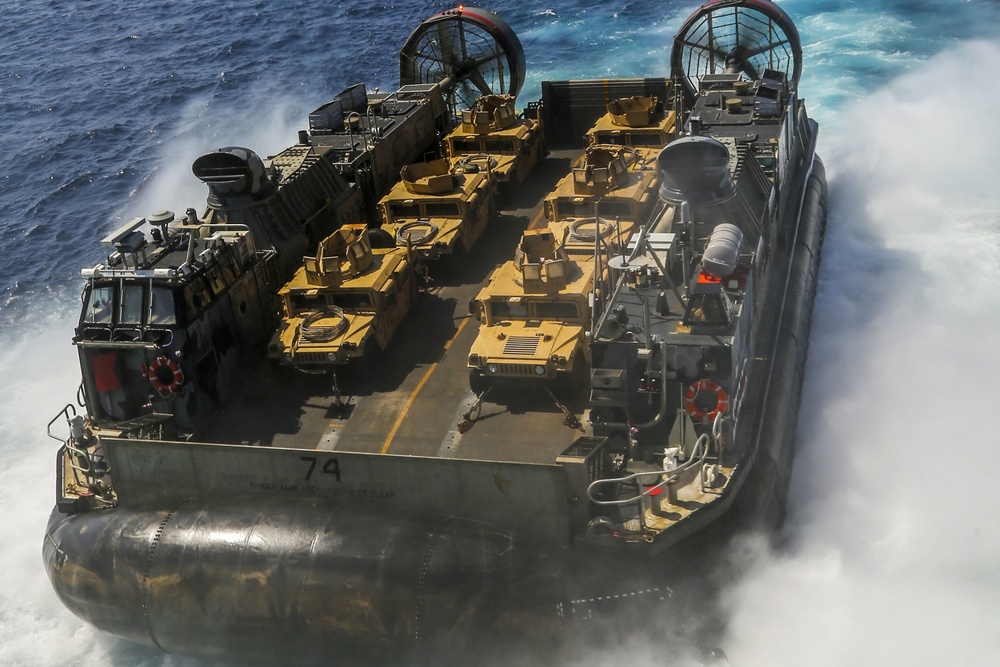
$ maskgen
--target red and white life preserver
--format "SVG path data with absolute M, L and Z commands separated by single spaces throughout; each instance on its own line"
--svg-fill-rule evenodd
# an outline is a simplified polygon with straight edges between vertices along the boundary
M 708 423 L 714 421 L 717 416 L 726 412 L 729 405 L 728 395 L 721 385 L 711 379 L 701 379 L 688 386 L 684 394 L 684 407 L 693 420 Z M 715 408 L 705 409 L 696 404 L 696 399 L 701 392 L 707 392 L 714 395 L 716 403 Z
M 156 389 L 162 394 L 170 393 L 175 394 L 179 392 L 185 379 L 177 361 L 163 355 L 154 359 L 145 370 L 145 374 Z

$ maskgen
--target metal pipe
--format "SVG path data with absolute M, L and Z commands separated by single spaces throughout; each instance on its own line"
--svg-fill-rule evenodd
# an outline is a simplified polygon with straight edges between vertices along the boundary
M 587 487 L 587 498 L 596 505 L 605 506 L 621 506 L 636 502 L 653 491 L 660 489 L 669 483 L 679 478 L 680 474 L 690 469 L 699 463 L 703 463 L 707 457 L 709 434 L 702 434 L 696 442 L 690 458 L 679 466 L 670 471 L 640 472 L 621 478 L 608 478 L 596 480 Z M 599 486 L 613 484 L 620 484 L 638 480 L 650 476 L 666 476 L 661 482 L 642 491 L 636 496 L 629 498 L 605 501 L 594 499 L 593 490 Z

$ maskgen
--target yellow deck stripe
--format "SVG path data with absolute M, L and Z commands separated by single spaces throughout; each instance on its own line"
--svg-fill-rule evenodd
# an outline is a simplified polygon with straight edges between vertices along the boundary
M 440 360 L 431 365 L 427 370 L 409 397 L 383 445 L 380 453 L 385 454 L 388 450 L 395 436 L 417 395 L 421 390 L 433 372 L 440 365 Z M 445 344 L 441 360 L 445 357 L 447 352 L 451 345 L 461 332 L 467 323 L 472 319 L 470 315 L 466 315 L 462 320 L 452 338 Z

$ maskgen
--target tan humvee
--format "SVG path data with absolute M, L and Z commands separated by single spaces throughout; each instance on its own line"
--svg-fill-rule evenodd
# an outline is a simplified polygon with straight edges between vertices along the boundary
M 631 169 L 656 170 L 656 158 L 662 148 L 676 137 L 675 112 L 671 110 L 665 113 L 661 102 L 655 97 L 633 96 L 612 101 L 607 106 L 608 112 L 602 116 L 586 134 L 586 142 L 588 146 L 608 145 L 624 146 L 626 161 Z
M 278 293 L 283 306 L 283 320 L 269 347 L 269 356 L 283 363 L 305 368 L 345 364 L 358 359 L 368 360 L 379 350 L 385 349 L 400 323 L 416 300 L 418 268 L 411 251 L 406 248 L 372 248 L 366 225 L 346 225 L 320 243 L 315 257 L 304 257 L 304 264 Z
M 561 179 L 544 203 L 549 228 L 556 239 L 565 239 L 565 250 L 571 259 L 595 255 L 595 237 L 600 237 L 604 251 L 626 244 L 632 232 L 649 218 L 658 198 L 659 174 L 654 170 L 635 170 L 628 167 L 625 147 L 610 145 L 596 145 L 588 148 L 581 162 L 572 169 L 571 173 Z
M 479 394 L 496 380 L 516 378 L 551 381 L 568 392 L 576 393 L 583 387 L 588 376 L 589 352 L 585 341 L 591 319 L 588 295 L 593 287 L 594 261 L 571 260 L 549 230 L 527 230 L 521 240 L 514 259 L 500 266 L 470 305 L 470 312 L 482 323 L 468 360 L 471 389 Z
M 446 153 L 456 170 L 480 170 L 491 169 L 500 183 L 521 183 L 538 161 L 544 152 L 544 135 L 540 120 L 535 118 L 519 118 L 514 107 L 514 97 L 509 95 L 485 95 L 479 98 L 473 108 L 462 112 L 462 122 L 444 138 Z
M 421 260 L 436 260 L 471 248 L 494 214 L 496 180 L 490 168 L 478 172 L 454 173 L 447 159 L 439 159 L 428 162 L 411 164 L 401 170 L 401 179 L 379 203 L 383 222 L 382 228 L 394 237 L 398 246 L 411 245 Z

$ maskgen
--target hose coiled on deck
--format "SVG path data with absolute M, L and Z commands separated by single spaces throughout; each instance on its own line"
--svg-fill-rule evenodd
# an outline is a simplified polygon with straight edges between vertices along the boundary
M 302 340 L 312 343 L 319 343 L 331 341 L 342 334 L 347 325 L 347 320 L 342 309 L 336 306 L 324 310 L 311 313 L 304 318 L 300 327 L 300 335 Z M 335 323 L 328 325 L 317 325 L 320 320 L 335 320 Z

